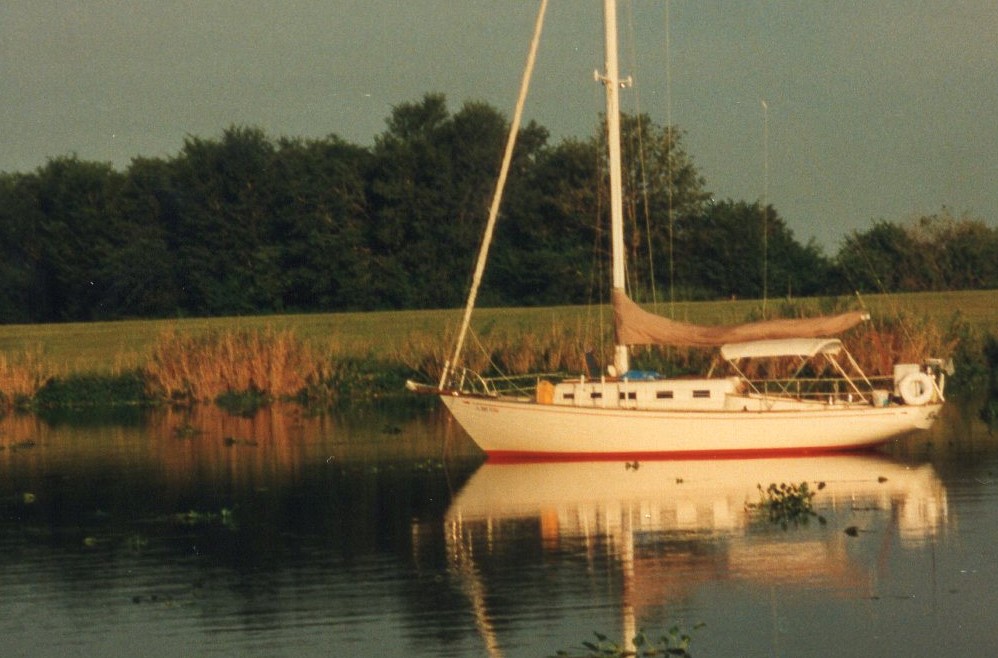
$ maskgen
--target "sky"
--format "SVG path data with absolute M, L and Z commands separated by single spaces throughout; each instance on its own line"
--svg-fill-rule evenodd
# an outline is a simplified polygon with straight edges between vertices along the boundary
M 998 226 L 998 11 L 993 0 L 866 0 L 814 1 L 622 0 L 620 13 L 621 73 L 636 82 L 621 98 L 622 110 L 647 112 L 661 125 L 671 122 L 684 132 L 683 142 L 716 198 L 771 202 L 801 243 L 813 239 L 830 255 L 850 232 L 867 229 L 877 220 L 901 222 L 944 210 Z M 259 126 L 271 136 L 319 138 L 334 134 L 356 144 L 371 145 L 396 105 L 421 99 L 428 92 L 444 93 L 453 112 L 466 101 L 485 101 L 511 118 L 539 1 L 523 0 L 0 0 L 0 172 L 31 172 L 53 157 L 72 155 L 125 169 L 133 157 L 174 157 L 189 136 L 216 138 L 230 125 Z M 602 66 L 601 4 L 595 0 L 550 0 L 525 118 L 549 128 L 553 141 L 593 135 L 604 100 L 592 72 Z

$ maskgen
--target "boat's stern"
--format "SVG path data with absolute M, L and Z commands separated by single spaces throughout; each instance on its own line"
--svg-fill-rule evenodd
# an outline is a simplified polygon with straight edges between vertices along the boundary
M 895 364 L 893 371 L 894 398 L 909 406 L 918 407 L 929 405 L 941 405 L 945 400 L 944 394 L 946 374 L 952 374 L 953 370 L 951 362 L 945 362 L 940 359 L 926 359 L 922 364 L 912 363 Z

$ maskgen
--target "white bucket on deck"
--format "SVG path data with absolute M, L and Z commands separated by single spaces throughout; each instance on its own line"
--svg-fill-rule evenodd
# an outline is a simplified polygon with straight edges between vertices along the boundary
M 877 389 L 872 392 L 872 398 L 873 406 L 878 407 L 884 407 L 888 406 L 890 399 L 890 392 L 882 389 Z

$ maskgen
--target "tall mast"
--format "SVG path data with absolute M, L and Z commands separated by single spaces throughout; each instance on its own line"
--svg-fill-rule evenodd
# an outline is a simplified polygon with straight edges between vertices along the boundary
M 610 182 L 612 257 L 612 288 L 624 291 L 626 285 L 623 226 L 623 215 L 619 91 L 621 84 L 618 67 L 617 22 L 616 0 L 604 0 L 605 48 L 605 71 L 602 77 L 606 90 L 606 116 Z M 627 347 L 623 345 L 615 345 L 614 366 L 618 374 L 623 374 L 630 368 Z

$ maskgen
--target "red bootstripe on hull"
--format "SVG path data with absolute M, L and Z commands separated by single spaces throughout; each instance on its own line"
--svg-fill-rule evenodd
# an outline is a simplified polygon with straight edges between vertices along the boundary
M 602 461 L 673 460 L 714 459 L 738 459 L 772 457 L 787 457 L 821 455 L 832 453 L 859 453 L 872 451 L 890 440 L 888 439 L 862 446 L 848 446 L 812 448 L 749 449 L 659 452 L 544 452 L 522 451 L 491 451 L 486 453 L 489 463 L 509 463 L 543 461 Z

